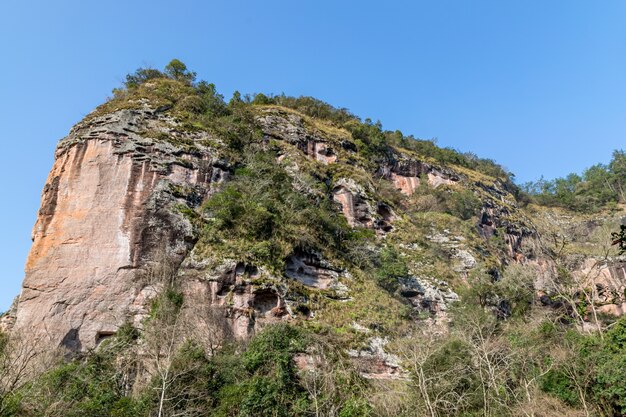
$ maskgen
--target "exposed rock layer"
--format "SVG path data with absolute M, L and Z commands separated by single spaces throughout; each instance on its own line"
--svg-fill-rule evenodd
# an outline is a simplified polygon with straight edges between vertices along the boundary
M 214 146 L 220 142 L 205 132 L 185 130 L 162 109 L 145 108 L 138 110 L 121 110 L 79 123 L 59 145 L 54 164 L 43 191 L 41 207 L 33 232 L 33 245 L 26 264 L 26 276 L 17 308 L 0 318 L 0 328 L 27 329 L 34 338 L 75 351 L 90 350 L 128 321 L 140 327 L 150 308 L 150 300 L 158 294 L 160 285 L 145 278 L 156 264 L 173 263 L 172 273 L 183 279 L 183 295 L 200 310 L 209 309 L 195 319 L 216 318 L 223 332 L 244 340 L 267 324 L 290 319 L 307 302 L 289 290 L 289 281 L 339 302 L 350 300 L 349 273 L 324 261 L 320 254 L 296 252 L 286 259 L 286 268 L 279 278 L 256 266 L 229 259 L 210 262 L 196 255 L 194 225 L 183 213 L 200 205 L 219 182 L 228 180 L 232 168 L 217 156 Z M 500 236 L 506 254 L 501 262 L 530 263 L 547 278 L 537 279 L 536 287 L 549 290 L 549 278 L 555 274 L 555 263 L 534 249 L 541 244 L 536 227 L 521 213 L 506 185 L 498 181 L 473 183 L 452 169 L 441 167 L 398 153 L 380 165 L 375 172 L 408 198 L 422 186 L 441 187 L 444 191 L 464 185 L 480 198 L 482 208 L 474 229 L 484 241 Z M 351 167 L 357 150 L 354 142 L 322 132 L 308 125 L 301 116 L 266 110 L 258 118 L 265 142 L 280 141 L 299 156 L 290 160 L 296 183 L 299 162 L 330 170 L 346 160 Z M 376 198 L 373 184 L 357 180 L 344 170 L 333 178 L 322 179 L 328 187 L 324 198 L 332 199 L 351 227 L 371 229 L 383 240 L 402 222 L 402 207 Z M 597 285 L 601 312 L 617 315 L 625 313 L 623 265 L 618 263 L 589 264 L 589 260 L 574 268 L 574 275 L 589 286 Z M 416 310 L 440 317 L 458 297 L 446 282 L 434 276 L 410 276 L 399 280 L 398 294 Z M 445 230 L 426 237 L 448 254 L 451 270 L 464 280 L 477 265 L 481 249 L 469 245 L 460 237 L 450 237 Z M 411 241 L 405 246 L 420 250 Z
M 17 328 L 27 328 L 36 337 L 44 338 L 73 350 L 93 348 L 102 335 L 111 335 L 126 321 L 145 314 L 146 294 L 137 279 L 137 270 L 149 260 L 155 260 L 159 253 L 182 258 L 187 252 L 191 235 L 191 224 L 171 207 L 176 201 L 169 188 L 175 183 L 196 188 L 200 201 L 208 191 L 212 170 L 206 159 L 195 157 L 195 163 L 185 167 L 178 164 L 181 159 L 190 156 L 179 150 L 157 143 L 135 133 L 139 129 L 150 127 L 166 128 L 172 123 L 147 109 L 143 112 L 126 110 L 79 125 L 60 144 L 42 196 L 41 210 L 33 231 L 33 243 L 26 265 L 26 274 L 20 299 L 16 322 Z

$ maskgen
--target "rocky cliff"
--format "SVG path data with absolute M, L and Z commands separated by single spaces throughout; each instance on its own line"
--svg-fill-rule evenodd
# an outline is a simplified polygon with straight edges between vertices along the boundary
M 100 339 L 113 333 L 126 319 L 141 320 L 151 291 L 138 283 L 138 271 L 157 256 L 161 251 L 182 260 L 191 246 L 192 234 L 191 225 L 174 207 L 181 199 L 173 192 L 176 186 L 193 187 L 195 201 L 183 201 L 188 205 L 198 204 L 209 191 L 211 183 L 219 181 L 223 172 L 214 162 L 208 149 L 192 155 L 180 147 L 153 139 L 140 133 L 147 131 L 175 133 L 176 123 L 157 109 L 121 110 L 78 124 L 58 146 L 54 164 L 43 191 L 41 207 L 33 232 L 33 245 L 26 264 L 26 273 L 15 325 L 74 350 L 93 348 Z M 202 134 L 192 139 L 202 139 Z
M 148 98 L 112 100 L 75 126 L 57 147 L 55 161 L 43 191 L 41 207 L 33 232 L 33 245 L 26 264 L 26 274 L 16 313 L 4 319 L 13 329 L 24 330 L 51 345 L 78 351 L 91 350 L 128 322 L 139 328 L 150 312 L 151 300 L 163 289 L 163 282 L 151 278 L 157 265 L 171 264 L 170 274 L 181 282 L 186 302 L 218 310 L 224 326 L 237 338 L 246 339 L 266 323 L 317 317 L 320 321 L 345 304 L 363 306 L 367 289 L 354 278 L 355 270 L 344 258 L 319 250 L 300 248 L 284 255 L 281 271 L 235 254 L 210 252 L 201 231 L 212 219 L 202 208 L 204 202 L 235 174 L 241 163 L 219 129 L 194 126 L 179 111 L 186 98 L 164 103 L 148 94 Z M 466 285 L 472 272 L 482 268 L 497 281 L 505 265 L 519 263 L 535 268 L 537 295 L 554 294 L 558 252 L 551 241 L 575 226 L 575 220 L 555 224 L 544 209 L 522 210 L 516 200 L 514 188 L 506 177 L 491 176 L 455 163 L 443 163 L 402 145 L 388 147 L 382 158 L 367 159 L 362 140 L 353 130 L 276 105 L 248 106 L 249 125 L 257 136 L 259 151 L 276 151 L 276 164 L 285 168 L 299 193 L 334 204 L 334 210 L 343 215 L 350 229 L 372 232 L 369 243 L 358 250 L 360 255 L 384 246 L 394 250 L 409 268 L 390 285 L 393 301 L 435 318 L 443 318 L 448 305 L 458 299 L 456 291 Z M 568 268 L 582 285 L 596 288 L 600 312 L 623 315 L 624 269 L 619 259 L 602 258 L 588 251 L 584 254 L 569 253 Z M 349 325 L 364 312 L 360 310 L 334 324 Z M 613 220 L 608 218 L 590 225 L 588 233 Z M 158 91 L 159 84 L 143 86 Z
M 206 416 L 531 416 L 621 415 L 626 412 L 625 365 L 626 260 L 612 244 L 612 235 L 624 221 L 621 191 L 626 154 L 618 153 L 613 168 L 594 167 L 604 176 L 583 181 L 564 198 L 543 187 L 544 194 L 525 194 L 512 182 L 512 176 L 494 162 L 391 131 L 313 98 L 259 95 L 243 98 L 237 92 L 227 104 L 211 83 L 197 82 L 181 61 L 173 60 L 163 71 L 139 68 L 111 98 L 75 126 L 57 147 L 55 161 L 44 189 L 22 291 L 10 309 L 0 316 L 0 416 Z

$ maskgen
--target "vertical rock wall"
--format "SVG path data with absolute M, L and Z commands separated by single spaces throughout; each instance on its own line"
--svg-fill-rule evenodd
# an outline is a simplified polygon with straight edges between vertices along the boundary
M 147 122 L 154 113 L 136 114 L 124 110 L 114 117 L 93 120 L 87 125 L 78 125 L 61 144 L 43 192 L 40 212 L 33 231 L 33 244 L 26 263 L 26 273 L 14 328 L 27 330 L 29 334 L 48 343 L 61 345 L 71 350 L 92 349 L 101 339 L 112 334 L 126 321 L 139 320 L 146 313 L 147 295 L 139 276 L 141 267 L 164 251 L 181 260 L 189 249 L 192 233 L 191 226 L 185 218 L 171 209 L 175 199 L 168 191 L 172 183 L 199 186 L 199 194 L 205 194 L 212 174 L 201 158 L 186 167 L 174 164 L 159 164 L 176 154 L 176 150 L 160 147 L 137 134 L 138 124 Z

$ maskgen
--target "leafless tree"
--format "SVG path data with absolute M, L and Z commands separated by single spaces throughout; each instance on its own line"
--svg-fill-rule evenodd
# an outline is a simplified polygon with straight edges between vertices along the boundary
M 444 354 L 446 336 L 442 337 L 428 330 L 418 331 L 411 336 L 404 338 L 398 349 L 404 365 L 411 372 L 412 382 L 417 389 L 417 402 L 413 411 L 416 416 L 426 415 L 433 417 L 457 414 L 467 405 L 470 393 L 455 389 L 461 378 L 473 372 L 470 362 L 456 361 L 446 369 L 433 369 L 433 360 L 438 356 Z
M 611 232 L 614 228 L 611 224 L 606 223 L 596 229 L 591 238 L 585 233 L 580 232 L 568 238 L 562 238 L 559 242 L 558 250 L 552 250 L 552 259 L 560 272 L 550 280 L 550 285 L 560 299 L 568 305 L 570 313 L 579 324 L 580 328 L 584 329 L 587 322 L 586 311 L 591 313 L 593 323 L 600 338 L 604 339 L 602 323 L 599 318 L 597 306 L 599 299 L 598 290 L 596 284 L 611 261 L 611 257 L 616 254 L 616 249 L 611 246 Z M 590 244 L 585 255 L 592 263 L 588 266 L 574 274 L 567 262 L 568 249 L 581 239 Z M 582 300 L 587 311 L 578 310 Z M 560 234 L 553 230 L 552 235 Z M 559 238 L 554 237 L 555 241 Z
M 356 373 L 354 368 L 343 352 L 330 342 L 318 337 L 312 345 L 307 354 L 299 357 L 300 375 L 302 384 L 308 393 L 313 405 L 315 417 L 337 417 L 348 399 L 344 385 L 349 385 L 352 392 L 365 391 L 365 381 Z
M 53 362 L 57 352 L 53 351 L 46 351 L 41 340 L 31 337 L 26 337 L 22 332 L 14 331 L 8 334 L 0 333 L 0 415 L 2 415 L 5 405 L 3 399 L 20 389 L 30 380 L 34 377 L 44 372 L 47 368 L 49 363 Z
M 198 404 L 204 394 L 193 387 L 194 375 L 203 363 L 185 356 L 184 348 L 203 349 L 205 357 L 215 355 L 224 343 L 233 339 L 231 330 L 227 323 L 225 309 L 212 305 L 205 294 L 197 294 L 183 287 L 178 279 L 176 266 L 164 256 L 161 261 L 155 263 L 146 269 L 143 279 L 143 285 L 152 287 L 160 294 L 153 299 L 150 315 L 144 322 L 140 348 L 146 358 L 145 369 L 155 385 L 154 389 L 158 394 L 157 406 L 155 412 L 158 417 L 195 416 L 204 415 L 204 410 L 194 408 L 194 404 Z

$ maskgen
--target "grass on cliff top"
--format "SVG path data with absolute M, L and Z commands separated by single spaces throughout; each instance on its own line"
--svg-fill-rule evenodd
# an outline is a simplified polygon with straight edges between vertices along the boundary
M 476 171 L 493 178 L 509 179 L 509 174 L 491 160 L 481 159 L 472 154 L 464 154 L 449 148 L 440 148 L 431 140 L 423 140 L 408 136 L 399 131 L 384 131 L 381 124 L 367 119 L 363 121 L 344 108 L 337 108 L 311 97 L 268 96 L 261 94 L 243 96 L 237 91 L 227 104 L 223 96 L 217 92 L 215 85 L 204 81 L 195 82 L 195 74 L 179 61 L 175 60 L 177 64 L 173 66 L 169 64 L 163 71 L 147 68 L 141 68 L 126 77 L 126 81 L 122 87 L 114 90 L 114 96 L 106 103 L 98 107 L 88 118 L 96 117 L 121 109 L 137 109 L 147 105 L 153 108 L 169 108 L 168 112 L 178 120 L 185 129 L 202 129 L 223 135 L 226 142 L 240 150 L 243 142 L 260 138 L 249 132 L 259 131 L 254 121 L 254 113 L 269 111 L 298 115 L 313 133 L 318 133 L 332 144 L 341 141 L 353 142 L 357 149 L 357 162 L 366 167 L 375 168 L 375 162 L 391 158 L 395 150 L 405 154 L 442 165 L 465 168 Z M 336 151 L 342 152 L 339 146 Z
M 559 207 L 548 207 L 540 205 L 532 204 L 524 209 L 533 220 L 545 246 L 556 254 L 563 255 L 581 255 L 590 256 L 601 259 L 607 256 L 613 257 L 618 255 L 618 247 L 612 245 L 613 239 L 610 234 L 618 230 L 624 211 L 616 212 L 610 209 L 603 210 L 597 213 L 582 213 Z

